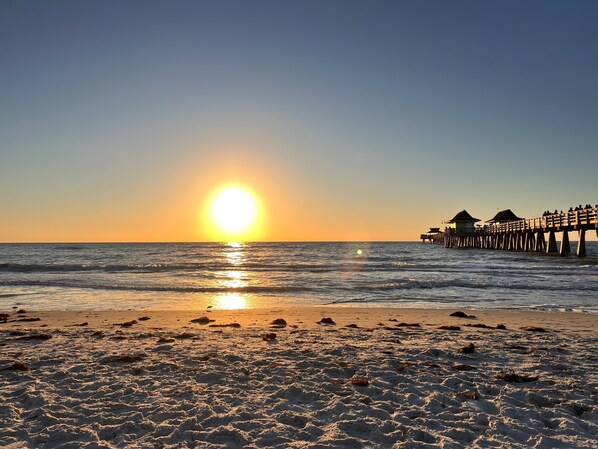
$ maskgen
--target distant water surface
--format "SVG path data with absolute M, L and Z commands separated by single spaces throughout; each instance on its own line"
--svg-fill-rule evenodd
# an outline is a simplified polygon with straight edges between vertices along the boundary
M 598 242 L 587 242 L 587 258 L 530 253 L 472 249 L 450 249 L 422 242 L 352 243 L 260 243 L 238 244 L 189 243 L 101 244 L 0 244 L 0 310 L 8 310 L 13 306 L 39 310 L 131 309 L 174 310 L 203 309 L 209 305 L 225 309 L 334 304 L 349 306 L 390 307 L 443 307 L 571 309 L 598 312 Z

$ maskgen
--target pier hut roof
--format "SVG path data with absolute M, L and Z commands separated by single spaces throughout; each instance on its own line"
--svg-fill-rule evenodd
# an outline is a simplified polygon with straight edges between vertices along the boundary
M 486 221 L 486 223 L 503 223 L 513 221 L 518 221 L 523 219 L 517 216 L 509 209 L 506 210 L 503 210 L 498 212 L 492 219 Z
M 478 222 L 482 220 L 473 217 L 465 210 L 463 210 L 457 214 L 449 221 L 447 223 L 468 222 Z

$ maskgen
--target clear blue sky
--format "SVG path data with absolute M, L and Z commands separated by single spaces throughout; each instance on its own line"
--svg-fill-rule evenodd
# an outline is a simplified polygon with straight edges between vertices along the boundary
M 598 2 L 590 1 L 467 1 L 358 2 L 352 1 L 0 1 L 0 241 L 95 240 L 191 240 L 202 237 L 196 217 L 207 194 L 222 182 L 239 181 L 251 186 L 261 197 L 269 218 L 264 240 L 327 239 L 417 239 L 418 233 L 465 208 L 479 218 L 488 219 L 499 209 L 508 208 L 525 217 L 539 216 L 544 210 L 598 202 Z

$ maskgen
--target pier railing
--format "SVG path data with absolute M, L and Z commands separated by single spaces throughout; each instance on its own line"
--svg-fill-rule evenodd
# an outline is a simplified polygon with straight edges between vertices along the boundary
M 491 233 L 503 233 L 529 231 L 565 231 L 596 228 L 598 230 L 598 208 L 590 208 L 580 210 L 560 213 L 547 215 L 539 218 L 527 219 L 494 225 L 489 225 L 485 227 L 485 231 Z

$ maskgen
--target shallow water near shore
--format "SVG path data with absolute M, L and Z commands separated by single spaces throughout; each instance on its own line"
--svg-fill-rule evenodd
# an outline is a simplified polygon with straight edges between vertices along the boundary
M 0 244 L 0 309 L 9 309 L 14 305 L 37 310 L 124 310 L 194 310 L 211 306 L 221 309 L 303 306 L 331 304 L 366 307 L 448 307 L 552 309 L 598 312 L 598 242 L 587 242 L 587 258 L 530 253 L 472 249 L 461 250 L 417 242 L 337 242 L 319 243 L 154 243 L 112 244 Z

